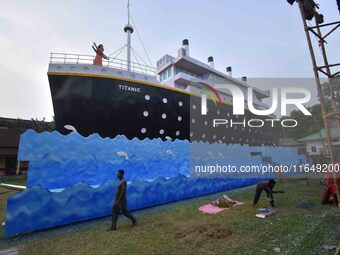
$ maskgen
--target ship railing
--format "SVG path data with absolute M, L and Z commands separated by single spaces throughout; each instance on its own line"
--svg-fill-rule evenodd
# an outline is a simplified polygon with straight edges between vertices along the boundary
M 50 53 L 50 63 L 57 64 L 87 64 L 92 65 L 95 57 L 94 55 L 75 54 L 65 53 Z M 139 63 L 134 62 L 130 62 L 130 71 L 147 75 L 156 76 L 156 69 L 153 67 Z M 128 63 L 126 60 L 115 58 L 110 58 L 107 60 L 103 58 L 102 65 L 107 67 L 114 68 L 122 70 L 128 70 Z

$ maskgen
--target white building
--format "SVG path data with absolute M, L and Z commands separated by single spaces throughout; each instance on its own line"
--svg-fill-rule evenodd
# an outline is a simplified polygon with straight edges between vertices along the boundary
M 325 129 L 320 130 L 320 131 L 305 137 L 298 139 L 299 142 L 303 142 L 305 144 L 307 153 L 309 156 L 313 156 L 328 155 L 328 148 Z M 332 143 L 337 154 L 340 154 L 340 130 L 335 128 L 334 127 L 331 131 Z

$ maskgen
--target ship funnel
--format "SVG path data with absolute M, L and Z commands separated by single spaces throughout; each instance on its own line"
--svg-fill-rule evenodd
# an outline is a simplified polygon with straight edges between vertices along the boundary
M 243 76 L 245 77 L 242 77 L 242 81 L 245 82 L 247 82 L 247 76 Z
M 212 56 L 211 56 L 209 57 L 208 58 L 208 62 L 211 68 L 214 69 L 214 60 Z
M 232 67 L 230 66 L 229 65 L 226 69 L 227 75 L 232 77 Z
M 185 50 L 186 56 L 190 56 L 189 45 L 189 40 L 188 39 L 184 39 L 182 42 L 183 47 Z

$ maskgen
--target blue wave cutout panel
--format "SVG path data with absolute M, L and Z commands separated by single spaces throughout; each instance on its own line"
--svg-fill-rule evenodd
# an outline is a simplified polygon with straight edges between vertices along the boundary
M 96 134 L 90 136 L 86 138 L 76 133 L 72 133 L 66 136 L 61 135 L 57 132 L 50 133 L 46 132 L 39 134 L 33 131 L 29 131 L 21 135 L 18 160 L 30 160 L 28 181 L 27 186 L 30 187 L 37 185 L 50 189 L 54 189 L 70 187 L 80 182 L 87 183 L 91 185 L 99 185 L 116 177 L 117 169 L 123 168 L 126 172 L 126 180 L 131 181 L 139 177 L 145 179 L 152 179 L 159 176 L 170 177 L 180 173 L 184 175 L 189 175 L 189 142 L 178 140 L 174 142 L 168 141 L 165 142 L 159 139 L 146 139 L 142 141 L 137 139 L 129 140 L 123 136 L 119 136 L 113 139 L 103 138 Z M 117 155 L 118 152 L 125 152 L 128 156 L 127 160 L 123 157 Z
M 189 177 L 192 158 L 197 158 L 197 162 L 214 163 L 219 156 L 221 164 L 227 162 L 234 164 L 257 164 L 261 162 L 260 157 L 251 157 L 250 152 L 261 152 L 265 156 L 271 156 L 276 163 L 295 164 L 301 158 L 306 159 L 297 154 L 296 149 L 272 147 L 253 147 L 237 145 L 198 143 L 177 140 L 164 142 L 159 139 L 129 140 L 123 136 L 119 136 L 113 139 L 103 138 L 97 135 L 92 135 L 86 138 L 74 133 L 64 136 L 56 132 L 50 133 L 46 132 L 38 134 L 33 131 L 29 131 L 21 135 L 18 160 L 30 160 L 27 190 L 9 197 L 7 208 L 5 235 L 11 235 L 58 226 L 76 222 L 110 215 L 115 191 L 117 169 L 122 168 L 126 171 L 126 178 L 129 183 L 127 192 L 129 209 L 134 210 L 220 191 L 227 190 L 255 183 L 267 176 L 251 179 L 197 179 Z M 118 156 L 117 152 L 124 152 L 122 156 Z
M 5 235 L 11 235 L 58 226 L 80 221 L 101 217 L 110 215 L 114 196 L 116 181 L 109 181 L 97 188 L 92 188 L 87 184 L 77 184 L 60 192 L 51 192 L 38 186 L 33 187 L 12 197 L 8 202 Z M 157 205 L 201 195 L 230 189 L 241 186 L 252 184 L 255 180 L 251 179 L 247 179 L 236 183 L 234 180 L 222 179 L 194 179 L 182 175 L 178 175 L 167 180 L 160 177 L 151 182 L 144 181 L 139 179 L 128 186 L 127 194 L 128 198 L 128 209 L 134 210 Z

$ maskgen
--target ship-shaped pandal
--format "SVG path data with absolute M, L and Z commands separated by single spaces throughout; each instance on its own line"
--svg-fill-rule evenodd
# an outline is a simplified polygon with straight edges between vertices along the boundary
M 223 104 L 216 107 L 212 101 L 208 100 L 207 106 L 209 113 L 202 118 L 201 111 L 201 100 L 200 96 L 203 92 L 202 86 L 209 86 L 214 88 L 216 84 L 232 84 L 238 86 L 245 94 L 249 86 L 245 77 L 241 80 L 232 77 L 231 67 L 227 67 L 226 74 L 215 69 L 213 57 L 208 57 L 208 63 L 204 63 L 190 56 L 189 41 L 184 39 L 176 57 L 165 55 L 157 63 L 157 68 L 131 61 L 131 39 L 134 29 L 130 22 L 130 15 L 128 9 L 128 23 L 124 28 L 127 38 L 127 60 L 112 58 L 103 61 L 103 66 L 93 65 L 94 56 L 88 55 L 61 53 L 51 53 L 48 75 L 54 110 L 56 126 L 57 130 L 64 134 L 68 133 L 67 127 L 74 127 L 81 135 L 86 136 L 97 133 L 103 137 L 114 137 L 118 135 L 124 135 L 130 139 L 135 138 L 143 139 L 147 138 L 176 139 L 195 141 L 206 141 L 214 143 L 261 145 L 274 145 L 278 143 L 278 135 L 271 126 L 258 128 L 236 126 L 232 127 L 226 126 L 222 131 L 212 132 L 211 126 L 206 123 L 212 123 L 212 119 L 228 117 L 236 122 L 241 121 L 241 117 L 233 114 L 231 94 L 224 90 L 217 90 Z M 253 105 L 258 109 L 266 109 L 269 107 L 261 101 L 271 95 L 267 92 L 253 87 Z M 244 117 L 248 119 L 259 117 L 246 110 Z M 273 116 L 264 116 L 265 119 Z

